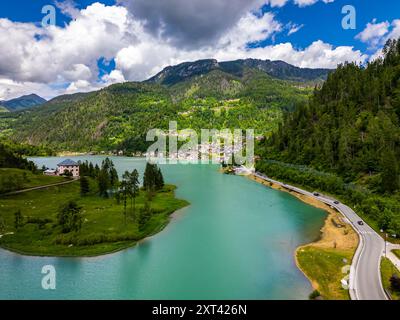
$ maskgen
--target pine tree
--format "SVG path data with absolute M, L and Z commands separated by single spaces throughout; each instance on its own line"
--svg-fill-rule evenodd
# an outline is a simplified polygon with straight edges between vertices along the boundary
M 16 228 L 17 230 L 21 227 L 23 226 L 23 217 L 21 211 L 22 210 L 19 210 L 14 213 L 15 220 L 14 221 L 15 230 Z
M 130 191 L 131 199 L 131 206 L 133 200 L 133 213 L 135 216 L 136 198 L 139 194 L 140 189 L 139 186 L 139 174 L 137 170 L 135 169 L 134 169 L 130 176 L 130 181 L 131 193 Z
M 94 168 L 94 176 L 97 177 L 98 177 L 98 176 L 100 173 L 100 168 L 97 163 Z
M 95 178 L 95 170 L 92 162 L 90 162 L 89 165 L 88 172 L 89 170 L 89 175 L 91 178 Z
M 392 193 L 399 189 L 399 170 L 396 157 L 394 151 L 388 150 L 382 154 L 382 160 L 381 158 L 382 166 L 382 172 L 381 176 L 382 180 L 382 192 Z
M 141 208 L 138 222 L 139 230 L 142 231 L 143 231 L 147 223 L 151 218 L 152 214 L 152 210 L 149 201 L 146 201 L 144 207 Z
M 149 163 L 147 163 L 146 166 L 143 179 L 143 186 L 147 192 L 153 192 L 155 189 L 155 178 L 154 165 Z
M 58 223 L 61 228 L 62 233 L 68 233 L 72 231 L 80 231 L 83 222 L 82 209 L 75 201 L 70 201 L 61 207 L 57 217 L 58 217 Z
M 110 181 L 109 176 L 107 171 L 103 169 L 101 169 L 97 177 L 98 182 L 99 194 L 100 196 L 104 198 L 108 198 L 108 191 L 110 187 Z
M 3 217 L 0 217 L 0 233 L 3 233 L 5 231 L 6 227 L 5 221 Z
M 117 186 L 117 185 L 119 181 L 117 170 L 116 170 L 113 165 L 109 170 L 110 184 L 113 187 Z
M 84 176 L 80 178 L 80 190 L 81 196 L 83 196 L 87 195 L 90 191 L 90 186 L 88 178 L 87 178 Z
M 156 188 L 157 190 L 161 190 L 164 186 L 164 179 L 160 168 L 159 167 L 157 171 L 157 167 L 155 167 L 156 173 Z
M 127 199 L 129 195 L 129 188 L 130 190 L 129 181 L 130 174 L 127 170 L 123 175 L 123 178 L 120 184 L 119 195 L 120 193 L 120 199 L 122 200 L 124 207 L 124 212 L 125 225 L 127 222 Z

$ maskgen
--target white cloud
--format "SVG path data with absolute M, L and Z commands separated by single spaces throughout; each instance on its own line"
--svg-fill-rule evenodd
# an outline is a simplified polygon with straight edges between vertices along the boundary
M 347 46 L 335 47 L 321 41 L 316 41 L 304 49 L 294 48 L 291 43 L 283 43 L 263 47 L 249 48 L 248 44 L 260 42 L 288 29 L 280 23 L 272 13 L 268 12 L 261 14 L 258 10 L 256 15 L 247 10 L 240 15 L 233 24 L 207 43 L 197 46 L 182 47 L 168 37 L 150 32 L 144 22 L 138 19 L 122 6 L 107 6 L 99 3 L 95 3 L 78 12 L 73 3 L 69 3 L 63 10 L 76 18 L 63 28 L 53 26 L 45 29 L 29 23 L 19 23 L 4 19 L 0 20 L 0 99 L 7 99 L 23 94 L 34 92 L 47 98 L 66 92 L 88 91 L 98 89 L 109 84 L 131 80 L 143 80 L 155 74 L 165 67 L 186 61 L 208 58 L 214 58 L 221 61 L 248 58 L 280 60 L 302 67 L 323 67 L 334 68 L 339 63 L 346 61 L 363 61 L 367 58 L 359 51 Z M 97 61 L 102 58 L 109 60 L 115 58 L 116 66 L 115 70 L 99 79 Z M 269 0 L 271 5 L 278 6 L 286 4 L 286 0 Z M 292 34 L 301 27 L 292 23 L 288 32 Z M 251 3 L 259 6 L 266 0 L 255 0 Z M 393 32 L 400 29 L 400 22 L 399 28 L 393 26 Z
M 107 74 L 102 77 L 102 82 L 104 85 L 108 85 L 116 83 L 121 83 L 126 81 L 124 76 L 120 70 L 114 70 L 109 74 Z
M 72 81 L 76 79 L 89 80 L 93 77 L 91 69 L 87 66 L 83 64 L 76 64 L 70 67 L 70 69 L 63 72 L 62 74 L 65 79 L 65 80 L 69 80 Z
M 46 29 L 40 28 L 32 24 L 20 23 L 15 23 L 5 19 L 0 19 L 0 68 L 0 75 L 8 77 L 18 81 L 47 82 L 57 81 L 60 76 L 66 80 L 89 80 L 90 75 L 94 81 L 97 75 L 97 61 L 101 56 L 111 60 L 120 49 L 135 42 L 135 29 L 133 21 L 129 18 L 127 10 L 123 7 L 107 6 L 96 3 L 80 12 L 79 17 L 64 28 L 52 26 Z
M 270 7 L 282 7 L 289 1 L 287 0 L 269 0 L 266 2 L 272 6 Z
M 399 39 L 400 37 L 400 19 L 395 19 L 397 20 L 393 20 L 391 24 L 391 30 L 389 34 L 386 38 L 386 40 L 391 39 Z
M 384 54 L 383 53 L 383 47 L 389 39 L 396 39 L 396 40 L 400 38 L 400 19 L 395 19 L 390 23 L 386 21 L 378 23 L 375 18 L 371 23 L 368 23 L 363 31 L 356 36 L 356 40 L 357 39 L 369 45 L 369 49 L 375 51 L 369 58 L 370 61 L 376 60 L 378 58 L 382 58 Z
M 43 83 L 31 82 L 20 82 L 9 79 L 4 78 L 0 78 L 0 100 L 8 100 L 32 93 L 36 93 L 40 94 L 44 98 L 49 99 L 57 95 L 61 95 L 61 94 L 65 93 L 65 89 L 63 88 L 58 89 L 54 88 L 49 85 Z
M 282 30 L 282 25 L 274 20 L 274 16 L 270 13 L 266 13 L 262 18 L 249 14 L 243 17 L 232 30 L 221 37 L 214 46 L 204 47 L 198 50 L 184 50 L 173 46 L 166 42 L 161 41 L 148 35 L 141 39 L 140 44 L 131 46 L 123 49 L 117 54 L 116 61 L 117 68 L 122 71 L 126 79 L 141 80 L 151 76 L 166 66 L 199 59 L 214 58 L 221 61 L 250 58 L 278 60 L 282 60 L 300 67 L 334 68 L 340 63 L 347 61 L 363 62 L 368 58 L 359 51 L 347 46 L 335 47 L 321 41 L 316 41 L 303 50 L 294 48 L 291 43 L 283 43 L 264 47 L 248 48 L 248 43 L 257 42 L 267 38 Z
M 388 21 L 379 23 L 378 24 L 376 19 L 375 19 L 370 23 L 368 23 L 365 29 L 355 37 L 364 43 L 368 43 L 371 47 L 375 47 L 380 44 L 384 37 L 389 31 L 390 24 Z
M 67 16 L 75 19 L 76 18 L 80 15 L 80 10 L 76 7 L 76 3 L 72 0 L 64 0 L 62 1 L 55 1 L 55 5 L 59 8 L 62 13 Z
M 287 26 L 288 32 L 288 36 L 292 35 L 292 34 L 296 33 L 301 30 L 304 26 L 303 24 L 299 25 L 291 23 L 290 22 Z
M 291 43 L 284 43 L 255 49 L 250 52 L 242 51 L 238 53 L 242 58 L 249 57 L 261 59 L 282 60 L 294 65 L 301 67 L 316 68 L 335 68 L 337 64 L 349 61 L 363 62 L 368 58 L 359 51 L 355 50 L 351 47 L 343 46 L 335 48 L 331 45 L 320 41 L 315 41 L 308 47 L 303 50 L 299 50 L 294 48 Z M 227 55 L 221 53 L 221 57 L 232 58 Z
M 303 7 L 312 5 L 318 2 L 319 0 L 294 0 L 294 3 L 300 7 Z M 333 0 L 321 0 L 323 2 L 327 4 L 327 3 L 331 3 L 335 1 Z
M 300 7 L 304 7 L 308 6 L 313 5 L 318 2 L 321 1 L 327 4 L 327 3 L 331 3 L 335 1 L 336 0 L 293 0 L 294 3 Z M 266 3 L 270 5 L 272 6 L 270 7 L 282 7 L 288 3 L 290 1 L 288 0 L 267 0 Z

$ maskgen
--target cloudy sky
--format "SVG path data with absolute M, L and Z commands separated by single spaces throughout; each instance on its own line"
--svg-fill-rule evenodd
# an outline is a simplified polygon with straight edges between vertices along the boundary
M 364 63 L 380 55 L 381 48 L 387 39 L 400 37 L 400 1 L 395 0 L 99 0 L 15 0 L 0 2 L 0 100 L 6 100 L 25 94 L 36 93 L 48 99 L 60 94 L 95 90 L 116 82 L 144 80 L 158 72 L 166 66 L 206 58 L 214 58 L 221 61 L 248 58 L 282 60 L 300 67 L 319 67 L 334 68 L 338 63 L 349 61 Z M 351 4 L 356 10 L 356 29 L 346 30 L 342 28 L 342 7 Z M 43 27 L 41 22 L 44 16 L 41 9 L 46 5 L 52 5 L 56 10 L 56 25 Z

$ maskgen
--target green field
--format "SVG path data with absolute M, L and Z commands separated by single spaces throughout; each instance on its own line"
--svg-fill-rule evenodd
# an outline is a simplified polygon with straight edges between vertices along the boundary
M 319 285 L 318 289 L 324 300 L 349 300 L 350 298 L 348 291 L 343 289 L 341 285 L 341 280 L 347 275 L 342 272 L 342 269 L 345 265 L 343 261 L 345 259 L 350 262 L 352 258 L 352 253 L 348 251 L 330 249 L 323 249 L 312 247 L 304 247 L 297 251 L 297 261 L 301 268 L 308 278 Z
M 385 258 L 384 257 L 381 261 L 381 272 L 382 282 L 384 289 L 390 293 L 392 299 L 395 300 L 400 300 L 400 292 L 394 292 L 391 290 L 390 279 L 393 275 L 398 275 L 396 276 L 400 277 L 400 273 L 397 269 L 391 262 L 389 259 Z
M 392 251 L 400 260 L 400 250 L 399 250 L 395 249 L 397 250 L 392 250 Z
M 55 184 L 60 182 L 67 181 L 67 179 L 63 177 L 46 176 L 40 173 L 38 174 L 34 174 L 28 170 L 24 170 L 11 168 L 0 168 L 0 194 L 18 190 L 31 188 L 39 186 Z
M 100 198 L 97 194 L 96 182 L 91 181 L 92 193 L 84 197 L 80 197 L 80 183 L 76 182 L 66 185 L 28 192 L 22 194 L 0 198 L 0 217 L 2 221 L 3 229 L 0 233 L 4 235 L 0 240 L 0 246 L 9 250 L 29 255 L 48 256 L 93 256 L 113 252 L 134 245 L 137 241 L 155 233 L 159 231 L 168 224 L 170 215 L 175 211 L 188 205 L 187 201 L 175 199 L 175 186 L 166 185 L 161 191 L 157 192 L 150 203 L 153 214 L 143 229 L 139 231 L 137 217 L 146 200 L 146 193 L 142 190 L 136 200 L 136 206 L 135 215 L 128 202 L 128 218 L 125 222 L 123 205 L 116 202 L 112 197 L 107 199 Z M 57 222 L 57 216 L 60 206 L 73 199 L 82 207 L 83 219 L 81 231 L 62 234 Z M 14 214 L 17 210 L 21 210 L 23 216 L 24 226 L 16 230 L 14 224 Z

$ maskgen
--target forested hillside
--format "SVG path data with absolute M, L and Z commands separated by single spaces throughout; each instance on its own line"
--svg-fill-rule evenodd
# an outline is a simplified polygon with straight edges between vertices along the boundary
M 270 140 L 272 155 L 280 160 L 292 163 L 310 165 L 316 168 L 336 172 L 348 180 L 360 179 L 364 176 L 374 177 L 372 184 L 380 185 L 383 192 L 393 192 L 399 188 L 400 130 L 400 41 L 390 41 L 385 48 L 385 58 L 374 61 L 365 68 L 352 64 L 343 65 L 330 75 L 327 81 L 320 89 L 316 90 L 309 103 L 298 108 L 295 112 L 287 114 L 283 124 Z
M 0 143 L 0 168 L 12 168 L 25 169 L 33 171 L 37 170 L 36 169 L 36 167 L 33 162 L 29 161 L 25 159 L 19 154 L 18 150 L 14 149 L 10 146 L 2 143 Z
M 1 106 L 12 112 L 16 111 L 25 110 L 39 106 L 45 103 L 47 101 L 46 100 L 39 96 L 35 94 L 30 94 L 32 95 L 27 95 L 7 101 L 0 101 L 0 106 Z
M 49 147 L 55 150 L 70 151 L 101 151 L 122 150 L 127 153 L 146 150 L 149 144 L 145 140 L 146 133 L 153 128 L 167 129 L 169 121 L 177 121 L 180 129 L 191 128 L 197 130 L 204 129 L 241 128 L 254 128 L 257 134 L 270 134 L 281 120 L 283 110 L 293 110 L 295 105 L 306 101 L 312 92 L 312 87 L 308 84 L 280 80 L 272 77 L 260 70 L 245 67 L 241 76 L 213 69 L 209 73 L 194 76 L 173 85 L 163 85 L 151 82 L 117 84 L 93 93 L 59 97 L 37 109 L 12 116 L 3 116 L 0 124 L 3 128 L 2 135 L 17 142 Z
M 400 206 L 399 197 L 400 179 L 399 175 L 400 151 L 400 41 L 389 41 L 384 49 L 384 58 L 372 62 L 365 67 L 349 64 L 340 66 L 321 87 L 316 89 L 308 104 L 301 105 L 293 112 L 285 114 L 283 123 L 275 133 L 261 145 L 260 150 L 264 160 L 259 162 L 258 169 L 286 180 L 341 195 L 368 217 L 377 222 L 380 228 L 400 234 Z M 322 172 L 331 172 L 329 175 Z M 282 164 L 290 163 L 295 165 Z

